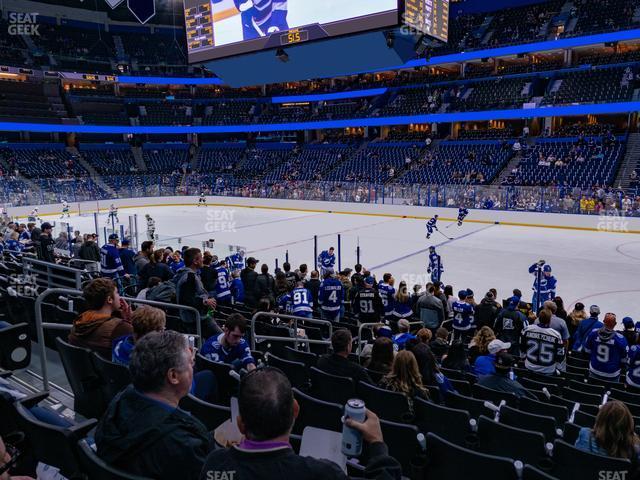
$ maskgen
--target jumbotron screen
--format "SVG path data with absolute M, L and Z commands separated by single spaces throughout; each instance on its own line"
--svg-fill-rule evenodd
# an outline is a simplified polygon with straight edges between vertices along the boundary
M 272 48 L 276 48 L 308 41 L 394 26 L 399 24 L 398 0 L 184 0 L 186 30 L 189 59 L 191 63 L 217 59 Z
M 448 39 L 449 9 L 449 0 L 405 0 L 405 9 L 403 17 L 403 22 L 414 29 L 426 35 L 434 37 L 446 43 Z

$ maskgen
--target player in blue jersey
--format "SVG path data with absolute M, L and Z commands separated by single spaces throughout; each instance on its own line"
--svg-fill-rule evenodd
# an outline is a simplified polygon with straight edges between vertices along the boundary
M 313 310 L 313 304 L 311 292 L 306 288 L 304 287 L 304 283 L 300 281 L 296 283 L 296 288 L 293 289 L 291 293 L 292 303 L 292 315 L 311 318 Z
M 636 389 L 640 389 L 640 345 L 636 344 L 629 347 L 628 358 L 628 364 L 626 378 L 626 384 Z
M 215 297 L 218 305 L 232 305 L 232 300 L 231 285 L 229 272 L 226 266 L 226 261 L 222 260 L 215 269 L 217 273 L 217 277 L 215 289 Z
M 240 277 L 240 271 L 236 270 L 231 273 L 232 279 L 230 287 L 234 304 L 240 303 L 244 303 L 245 299 L 245 292 L 244 285 Z
M 318 300 L 323 320 L 328 320 L 334 322 L 340 321 L 342 309 L 342 304 L 345 297 L 344 292 L 344 287 L 341 281 L 328 271 L 324 276 L 322 283 L 320 285 L 318 295 Z
M 391 318 L 394 308 L 394 298 L 396 291 L 394 287 L 395 280 L 390 272 L 383 275 L 383 280 L 378 283 L 378 292 L 382 301 L 384 309 L 385 320 Z
M 555 299 L 556 294 L 557 280 L 552 274 L 552 269 L 550 265 L 546 264 L 546 260 L 541 260 L 529 267 L 529 273 L 534 274 L 534 282 L 532 288 L 534 292 L 532 302 L 533 308 L 536 313 L 541 305 L 546 301 Z
M 228 256 L 226 259 L 227 266 L 231 272 L 238 270 L 238 271 L 242 270 L 245 266 L 245 262 L 244 258 L 246 251 L 242 248 L 235 253 Z
M 103 246 L 100 250 L 100 258 L 101 276 L 114 279 L 120 290 L 122 286 L 121 278 L 125 274 L 118 247 L 119 242 L 119 238 L 117 234 L 111 234 L 108 238 L 108 243 Z
M 431 281 L 434 283 L 439 283 L 441 280 L 441 275 L 444 270 L 441 259 L 440 255 L 436 253 L 436 250 L 434 246 L 430 246 L 429 249 L 429 258 L 428 256 L 429 263 L 428 268 L 426 272 L 431 274 Z
M 594 329 L 589 333 L 585 346 L 585 352 L 589 354 L 590 358 L 590 362 L 589 366 L 590 376 L 597 379 L 612 382 L 617 382 L 620 376 L 622 364 L 626 361 L 628 348 L 627 342 L 623 335 L 619 332 L 614 331 L 616 323 L 616 315 L 608 312 L 603 320 L 604 326 L 598 329 Z
M 469 212 L 467 208 L 463 207 L 460 207 L 458 211 L 457 224 L 458 226 L 462 226 L 464 219 L 468 216 Z
M 21 253 L 24 248 L 24 244 L 19 241 L 19 235 L 17 231 L 13 231 L 9 236 L 5 243 L 6 250 L 15 253 Z
M 244 338 L 245 333 L 247 329 L 247 321 L 242 315 L 233 313 L 226 320 L 223 328 L 223 332 L 207 339 L 201 348 L 200 353 L 206 358 L 212 361 L 230 364 L 236 369 L 244 368 L 250 372 L 256 368 L 255 361 L 252 356 L 249 344 Z
M 241 20 L 243 28 L 243 39 L 248 40 L 263 37 L 281 31 L 285 31 L 289 29 L 287 21 L 288 7 L 287 0 L 234 0 L 236 7 L 241 13 Z M 222 0 L 214 0 L 215 4 Z
M 431 234 L 432 236 L 434 230 L 439 231 L 439 230 L 437 226 L 438 215 L 434 215 L 427 223 L 426 226 L 427 232 L 426 239 L 430 239 Z
M 292 315 L 293 303 L 293 298 L 291 292 L 287 292 L 282 294 L 276 298 L 276 303 L 278 306 L 281 313 Z
M 334 247 L 330 247 L 328 250 L 324 250 L 318 255 L 317 262 L 317 266 L 319 270 L 322 277 L 324 277 L 324 274 L 328 272 L 330 273 L 334 273 L 334 268 L 336 260 L 335 251 Z
M 452 305 L 452 310 L 454 314 L 453 325 L 452 323 L 454 340 L 461 339 L 465 343 L 469 340 L 475 330 L 474 307 L 470 302 L 471 297 L 468 290 L 461 290 L 458 294 L 458 299 Z

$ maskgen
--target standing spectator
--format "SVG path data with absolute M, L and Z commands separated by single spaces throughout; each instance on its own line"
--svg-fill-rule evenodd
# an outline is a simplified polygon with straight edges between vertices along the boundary
M 267 298 L 271 304 L 275 304 L 275 280 L 272 275 L 268 273 L 268 264 L 261 264 L 261 273 L 257 275 L 256 282 L 256 286 L 258 297 L 258 299 Z
M 152 253 L 154 254 L 150 257 L 151 261 L 144 265 L 144 267 L 139 271 L 138 280 L 138 286 L 140 289 L 147 288 L 150 277 L 158 277 L 163 282 L 173 278 L 174 274 L 166 263 L 163 262 L 163 257 L 166 250 L 159 249 Z
M 92 234 L 87 234 L 79 250 L 79 258 L 84 260 L 91 261 L 100 262 L 100 249 L 96 242 L 96 237 Z
M 567 319 L 567 325 L 571 338 L 575 340 L 575 333 L 579 326 L 580 322 L 588 318 L 585 308 L 584 303 L 578 302 L 574 305 L 574 309 L 568 314 Z
M 416 305 L 416 309 L 415 313 L 418 318 L 420 318 L 421 309 L 432 310 L 436 312 L 439 327 L 445 321 L 445 309 L 441 300 L 434 295 L 435 289 L 433 283 L 428 283 L 426 286 L 426 290 L 424 294 L 418 298 Z
M 41 232 L 36 242 L 38 259 L 47 262 L 51 263 L 55 263 L 54 253 L 55 243 L 52 237 L 52 227 L 50 223 L 46 222 L 41 225 Z
M 134 258 L 135 265 L 137 272 L 141 272 L 143 268 L 146 264 L 150 263 L 154 250 L 154 245 L 153 241 L 144 241 L 141 245 L 141 250 Z
M 206 457 L 212 447 L 212 438 L 204 425 L 192 415 L 185 412 L 178 407 L 181 399 L 187 395 L 192 385 L 194 356 L 185 336 L 173 331 L 151 332 L 137 342 L 132 354 L 129 367 L 133 383 L 115 397 L 97 427 L 95 438 L 98 455 L 107 463 L 130 473 L 162 480 L 173 480 L 178 478 L 188 480 L 198 479 Z
M 249 257 L 247 260 L 246 266 L 241 272 L 241 280 L 243 284 L 245 293 L 245 302 L 247 306 L 254 308 L 257 306 L 259 298 L 257 286 L 257 278 L 258 274 L 255 270 L 258 260 L 253 257 Z
M 639 335 L 635 328 L 635 323 L 631 317 L 624 317 L 622 322 L 624 329 L 622 332 L 622 334 L 627 341 L 629 348 L 634 345 L 638 344 Z
M 562 338 L 558 332 L 550 327 L 552 313 L 546 309 L 542 309 L 539 314 L 538 323 L 529 326 L 525 328 L 521 336 L 521 352 L 526 352 L 525 359 L 525 367 L 534 372 L 549 375 L 555 374 L 558 364 L 564 360 L 564 351 Z
M 454 313 L 453 324 L 454 338 L 462 340 L 465 344 L 473 333 L 475 329 L 475 325 L 474 314 L 475 310 L 473 304 L 473 295 L 467 290 L 460 290 L 458 294 L 459 300 L 454 302 L 452 306 L 452 309 Z
M 320 274 L 317 270 L 313 270 L 310 275 L 310 279 L 304 282 L 304 286 L 311 294 L 311 300 L 313 303 L 313 308 L 314 312 L 318 312 L 319 306 L 319 294 L 321 283 L 322 283 L 319 278 Z
M 495 322 L 494 331 L 498 339 L 511 344 L 510 354 L 517 356 L 520 355 L 519 339 L 523 330 L 528 324 L 527 317 L 518 309 L 520 302 L 520 297 L 514 296 L 509 301 L 507 307 L 500 312 Z
M 616 383 L 619 379 L 622 363 L 626 361 L 628 345 L 626 339 L 621 333 L 614 331 L 616 323 L 616 316 L 612 313 L 606 313 L 603 327 L 593 330 L 588 334 L 584 349 L 590 356 L 590 376 L 597 379 Z
M 98 278 L 86 285 L 83 290 L 83 297 L 87 310 L 78 316 L 74 321 L 69 337 L 69 341 L 72 345 L 92 349 L 104 358 L 111 359 L 112 344 L 116 339 L 133 332 L 130 321 L 131 309 L 124 299 L 119 296 L 116 284 L 109 278 Z
M 600 308 L 596 305 L 592 305 L 590 308 L 590 317 L 581 321 L 573 337 L 573 351 L 582 352 L 584 348 L 584 343 L 586 342 L 588 335 L 592 330 L 601 328 L 604 324 L 599 321 L 598 317 L 600 313 Z
M 352 311 L 357 317 L 360 323 L 375 323 L 379 322 L 384 314 L 384 309 L 381 298 L 377 292 L 373 288 L 375 282 L 373 276 L 368 276 L 364 279 L 363 288 L 356 291 L 352 298 Z
M 489 291 L 481 301 L 479 305 L 476 306 L 475 310 L 476 328 L 482 328 L 483 326 L 487 326 L 493 328 L 496 319 L 500 310 L 495 300 L 495 296 L 493 292 Z
M 290 381 L 279 371 L 272 368 L 265 368 L 244 377 L 240 384 L 238 398 L 239 407 L 238 426 L 243 436 L 242 442 L 227 449 L 219 449 L 212 452 L 207 459 L 199 480 L 208 480 L 212 478 L 223 478 L 219 475 L 234 472 L 235 480 L 270 480 L 282 476 L 283 472 L 295 479 L 324 479 L 347 480 L 347 475 L 336 465 L 329 461 L 296 455 L 292 450 L 289 439 L 292 428 L 299 411 L 298 405 L 294 398 Z M 360 423 L 346 418 L 347 425 L 361 432 L 364 442 L 368 444 L 369 453 L 364 472 L 365 478 L 392 479 L 401 479 L 401 468 L 397 461 L 388 455 L 383 439 L 378 418 L 373 412 L 366 410 L 366 422 Z

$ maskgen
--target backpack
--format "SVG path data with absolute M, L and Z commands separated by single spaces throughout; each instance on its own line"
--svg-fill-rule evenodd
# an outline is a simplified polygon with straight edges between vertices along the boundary
M 159 284 L 148 291 L 146 296 L 147 300 L 169 303 L 176 303 L 176 289 L 175 284 L 170 281 L 168 281 Z

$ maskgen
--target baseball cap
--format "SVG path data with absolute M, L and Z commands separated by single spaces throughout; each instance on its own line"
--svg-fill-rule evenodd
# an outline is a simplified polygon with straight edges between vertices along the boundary
M 488 346 L 488 350 L 490 354 L 495 354 L 501 351 L 502 350 L 507 350 L 511 347 L 511 343 L 509 342 L 504 342 L 500 340 L 496 339 L 490 342 Z
M 473 290 L 469 289 L 466 290 L 467 293 L 467 297 L 473 297 L 474 295 L 474 294 Z
M 543 267 L 543 271 L 546 272 L 551 272 L 552 270 L 552 269 L 550 265 L 546 265 Z
M 623 324 L 625 328 L 634 328 L 634 320 L 630 317 L 624 317 L 622 321 Z
M 41 224 L 41 230 L 50 229 L 52 229 L 52 225 L 48 222 L 45 222 Z
M 607 313 L 604 318 L 603 322 L 606 328 L 613 330 L 617 322 L 616 323 L 616 318 L 614 314 L 608 313 Z
M 509 300 L 508 304 L 508 308 L 515 310 L 518 306 L 520 302 L 520 297 L 516 296 L 512 296 Z
M 496 356 L 494 363 L 496 368 L 502 368 L 506 369 L 510 368 L 516 364 L 515 358 L 507 352 L 499 352 Z
M 494 296 L 493 292 L 490 291 L 485 294 L 485 298 L 489 300 L 494 300 Z
M 377 336 L 380 337 L 385 337 L 391 339 L 392 339 L 393 335 L 393 333 L 390 327 L 386 326 L 381 326 L 377 331 Z
M 119 238 L 119 236 L 118 235 L 114 233 L 115 234 L 110 234 L 108 238 L 108 240 L 118 240 Z
M 398 322 L 398 327 L 407 328 L 407 329 L 410 328 L 410 324 L 408 320 L 404 319 L 400 319 Z
M 590 314 L 595 315 L 599 315 L 601 312 L 600 307 L 596 305 L 591 305 L 590 308 Z
M 577 302 L 574 307 L 574 309 L 580 311 L 584 310 L 585 307 L 583 303 L 579 302 Z
M 374 285 L 374 278 L 371 276 L 367 276 L 364 280 L 365 283 L 369 285 Z
M 458 293 L 458 297 L 461 299 L 463 299 L 467 298 L 468 294 L 468 290 L 460 290 Z
M 260 261 L 259 260 L 253 257 L 249 257 L 247 260 L 247 264 L 256 264 Z
M 128 245 L 130 244 L 130 240 L 125 238 L 126 239 L 123 239 L 121 243 L 123 244 L 121 245 Z

